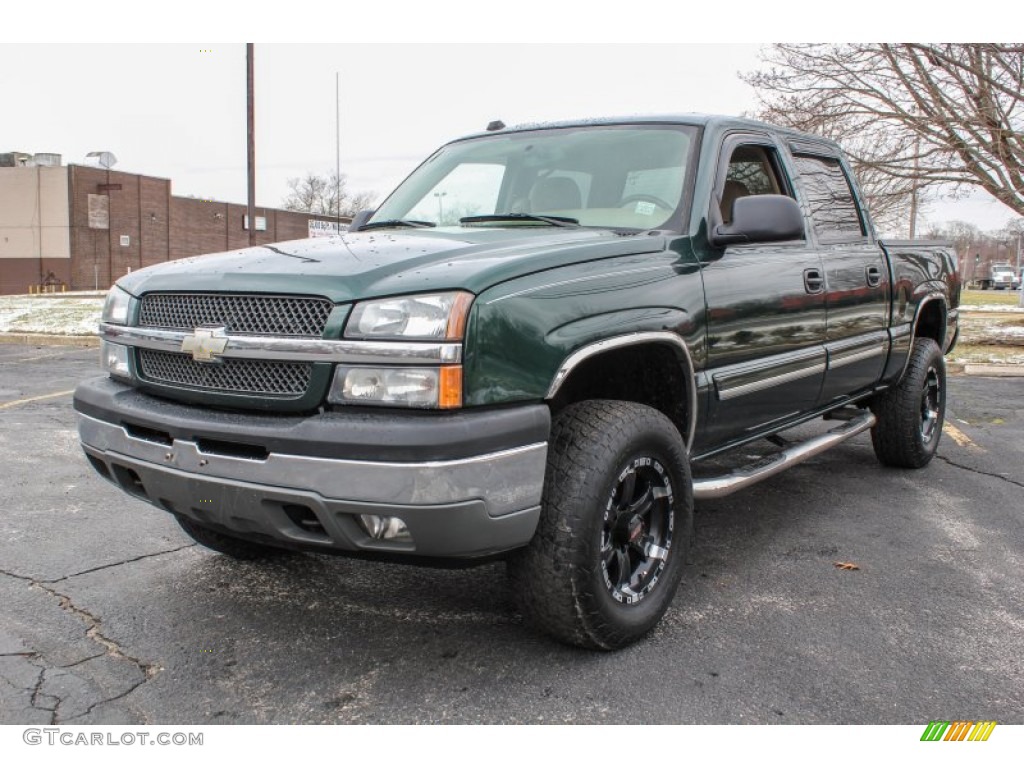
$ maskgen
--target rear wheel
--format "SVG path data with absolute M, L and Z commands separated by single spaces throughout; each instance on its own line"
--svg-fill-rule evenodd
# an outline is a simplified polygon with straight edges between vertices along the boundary
M 207 548 L 240 560 L 255 560 L 287 554 L 289 550 L 248 541 L 230 536 L 200 525 L 185 517 L 175 516 L 180 526 L 193 540 Z
M 875 397 L 871 407 L 878 421 L 872 429 L 872 441 L 877 458 L 885 465 L 906 468 L 920 468 L 926 466 L 936 453 L 944 422 L 946 391 L 946 375 L 944 359 L 937 343 L 930 338 L 918 338 L 914 342 L 907 368 L 899 384 Z
M 564 642 L 594 649 L 615 650 L 639 639 L 657 624 L 671 603 L 682 574 L 692 536 L 693 512 L 692 487 L 686 451 L 677 429 L 667 417 L 652 408 L 629 402 L 593 400 L 571 405 L 555 417 L 552 429 L 541 519 L 532 542 L 510 560 L 510 571 L 523 615 L 538 628 Z

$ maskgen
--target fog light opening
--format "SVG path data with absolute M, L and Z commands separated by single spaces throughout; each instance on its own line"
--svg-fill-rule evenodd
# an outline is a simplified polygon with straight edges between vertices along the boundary
M 382 541 L 405 542 L 412 542 L 412 537 L 404 521 L 397 517 L 368 514 L 360 514 L 356 516 L 364 531 L 373 539 Z

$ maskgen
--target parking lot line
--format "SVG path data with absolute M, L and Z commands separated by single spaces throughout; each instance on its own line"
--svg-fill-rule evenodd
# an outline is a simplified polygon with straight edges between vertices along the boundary
M 7 362 L 20 363 L 33 362 L 41 360 L 58 359 L 64 358 L 79 353 L 77 352 L 86 351 L 91 353 L 94 350 L 89 349 L 85 350 L 69 351 L 66 350 L 48 354 L 44 354 L 25 358 L 15 358 Z
M 16 406 L 38 401 L 55 398 L 72 394 L 75 390 L 67 390 L 58 392 L 11 401 L 4 403 L 0 403 L 0 410 L 11 408 Z
M 956 442 L 961 447 L 972 448 L 982 450 L 973 440 L 956 427 L 947 421 L 943 427 L 943 432 Z

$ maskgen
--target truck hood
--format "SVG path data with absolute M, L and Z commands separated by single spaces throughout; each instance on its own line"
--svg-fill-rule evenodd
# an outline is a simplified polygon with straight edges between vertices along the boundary
M 338 303 L 389 295 L 460 289 L 477 293 L 509 279 L 577 262 L 664 250 L 665 236 L 651 233 L 622 234 L 600 229 L 554 229 L 530 226 L 502 228 L 448 228 L 359 232 L 330 237 L 292 241 L 177 260 L 136 271 L 118 280 L 119 285 L 136 296 L 153 291 L 252 292 L 322 295 Z

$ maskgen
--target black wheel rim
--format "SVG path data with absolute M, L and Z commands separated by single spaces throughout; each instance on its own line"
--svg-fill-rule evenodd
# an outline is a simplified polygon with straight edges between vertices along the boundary
M 926 373 L 921 402 L 921 424 L 920 429 L 922 440 L 926 443 L 931 442 L 936 435 L 939 427 L 941 412 L 942 385 L 937 367 L 931 366 Z
M 653 457 L 637 457 L 628 462 L 619 475 L 606 503 L 601 540 L 601 568 L 605 585 L 612 597 L 620 603 L 632 604 L 641 600 L 654 589 L 667 564 L 671 549 L 674 520 L 673 510 L 674 500 L 672 485 L 664 466 Z

